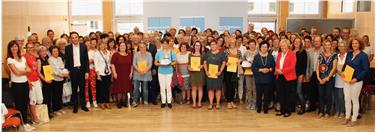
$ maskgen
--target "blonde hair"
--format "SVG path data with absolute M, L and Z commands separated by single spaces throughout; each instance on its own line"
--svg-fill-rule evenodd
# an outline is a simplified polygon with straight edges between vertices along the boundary
M 57 38 L 56 45 L 58 46 L 62 43 L 63 43 L 67 44 L 67 40 L 63 38 L 59 38 L 58 40 Z

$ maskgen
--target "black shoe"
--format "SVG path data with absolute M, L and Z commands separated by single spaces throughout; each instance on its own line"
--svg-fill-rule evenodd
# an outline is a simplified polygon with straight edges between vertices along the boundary
M 282 116 L 284 114 L 281 113 L 277 113 L 276 116 Z
M 267 114 L 269 112 L 266 110 L 264 110 L 264 114 Z
M 257 113 L 261 113 L 261 109 L 257 109 Z
M 122 102 L 118 102 L 117 104 L 117 108 L 121 109 L 122 107 Z
M 77 113 L 78 112 L 78 108 L 76 107 L 73 108 L 73 113 Z
M 166 106 L 166 104 L 161 104 L 161 108 L 165 108 Z
M 284 117 L 288 117 L 292 115 L 291 114 L 284 114 Z
M 172 108 L 172 104 L 168 104 L 168 108 L 172 109 L 170 108 Z
M 122 106 L 126 108 L 128 107 L 128 103 L 124 102 L 122 102 Z
M 153 101 L 155 102 L 152 102 L 153 105 L 158 105 L 157 101 Z
M 85 107 L 81 107 L 82 110 L 86 112 L 89 112 L 89 109 Z
M 316 108 L 314 107 L 309 107 L 306 112 L 312 112 L 316 110 Z
M 305 109 L 303 108 L 296 114 L 301 115 L 303 115 L 305 113 Z

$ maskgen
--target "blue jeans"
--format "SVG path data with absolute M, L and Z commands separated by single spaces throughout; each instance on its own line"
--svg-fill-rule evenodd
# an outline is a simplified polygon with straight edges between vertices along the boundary
M 319 113 L 326 114 L 330 114 L 330 112 L 332 105 L 332 96 L 334 88 L 334 78 L 331 78 L 329 81 L 324 84 L 320 84 L 319 87 L 319 102 L 320 106 Z
M 146 101 L 147 103 L 148 99 L 148 84 L 149 82 L 147 81 L 133 80 L 133 85 L 134 87 L 133 92 L 133 96 L 132 98 L 134 102 L 138 102 L 139 100 L 141 91 L 140 90 L 140 85 L 141 87 L 143 96 L 141 97 L 143 97 L 143 101 Z
M 334 103 L 336 112 L 342 114 L 346 113 L 345 112 L 345 107 L 344 103 L 345 103 L 344 99 L 344 95 L 343 88 L 334 88 L 334 98 L 335 102 Z
M 303 92 L 303 90 L 302 83 L 304 83 L 298 80 L 297 81 L 297 86 L 296 84 L 297 88 L 297 92 L 299 100 L 300 105 L 299 103 L 300 106 L 301 104 L 301 108 L 304 108 L 305 106 L 305 102 Z

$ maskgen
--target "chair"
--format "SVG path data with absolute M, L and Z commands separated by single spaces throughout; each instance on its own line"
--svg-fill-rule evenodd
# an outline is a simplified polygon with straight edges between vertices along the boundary
M 23 124 L 24 124 L 23 122 L 22 115 L 19 111 L 13 108 L 7 108 L 8 112 L 8 113 L 4 115 L 5 120 L 3 124 L 2 123 L 2 128 L 16 128 L 17 132 L 19 129 L 19 127 Z M 19 116 L 16 116 L 17 115 Z
M 362 100 L 361 103 L 363 104 L 359 104 L 362 106 L 364 113 L 366 110 L 370 110 L 371 108 L 372 100 L 371 96 L 374 95 L 375 95 L 375 86 L 373 85 L 369 85 L 365 84 L 367 85 L 363 85 L 362 89 L 361 93 L 362 91 L 363 97 L 360 99 Z

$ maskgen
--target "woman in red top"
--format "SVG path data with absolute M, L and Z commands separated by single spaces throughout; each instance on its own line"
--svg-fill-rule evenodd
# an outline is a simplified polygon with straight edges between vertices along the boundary
M 281 113 L 277 113 L 276 115 L 279 116 L 284 115 L 284 117 L 289 117 L 291 114 L 291 104 L 293 99 L 291 98 L 293 93 L 294 83 L 297 77 L 296 76 L 295 65 L 296 67 L 296 54 L 292 51 L 289 49 L 290 41 L 286 39 L 282 39 L 280 43 L 280 47 L 282 52 L 279 52 L 278 55 L 276 62 L 276 67 L 275 67 L 277 83 L 279 99 L 280 104 L 281 108 Z
M 126 107 L 126 103 L 124 103 L 126 99 L 127 93 L 129 93 L 132 91 L 132 87 L 131 82 L 133 69 L 132 66 L 133 56 L 132 54 L 127 52 L 127 44 L 123 42 L 119 44 L 119 52 L 114 53 L 111 60 L 112 67 L 111 65 L 113 76 L 113 86 L 112 93 L 116 95 L 117 97 L 117 103 Z

